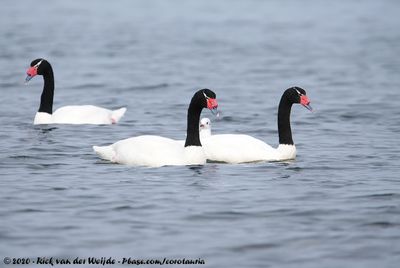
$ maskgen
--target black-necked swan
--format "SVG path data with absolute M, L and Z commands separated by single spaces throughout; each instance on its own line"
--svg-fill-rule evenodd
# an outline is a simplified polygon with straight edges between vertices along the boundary
M 43 75 L 44 83 L 39 109 L 34 118 L 34 124 L 114 124 L 119 121 L 126 111 L 125 107 L 115 110 L 111 110 L 91 105 L 74 105 L 62 107 L 53 112 L 54 87 L 55 89 L 53 69 L 51 65 L 46 59 L 36 59 L 30 63 L 30 67 L 27 71 L 26 84 L 36 75 Z
M 108 146 L 93 146 L 93 150 L 103 159 L 116 163 L 139 166 L 158 167 L 169 165 L 203 165 L 206 161 L 206 157 L 201 144 L 199 134 L 199 125 L 200 115 L 203 108 L 207 108 L 213 111 L 218 107 L 215 93 L 208 89 L 203 89 L 196 92 L 192 98 L 188 109 L 187 118 L 187 133 L 186 140 L 184 145 L 177 140 L 167 138 L 158 136 L 147 135 L 129 138 L 117 142 Z
M 306 91 L 299 87 L 291 87 L 284 92 L 281 98 L 278 111 L 278 121 L 279 145 L 276 149 L 260 140 L 248 135 L 236 134 L 229 134 L 211 135 L 201 140 L 207 159 L 213 161 L 232 163 L 242 163 L 260 161 L 280 161 L 294 159 L 296 156 L 296 148 L 293 141 L 290 123 L 290 116 L 292 104 L 299 103 L 311 111 L 310 101 L 306 95 Z
M 202 118 L 200 121 L 199 125 L 199 129 L 200 141 L 202 144 L 202 140 L 210 135 L 211 135 L 211 122 L 209 118 Z M 185 144 L 185 140 L 180 140 L 176 141 L 183 145 Z

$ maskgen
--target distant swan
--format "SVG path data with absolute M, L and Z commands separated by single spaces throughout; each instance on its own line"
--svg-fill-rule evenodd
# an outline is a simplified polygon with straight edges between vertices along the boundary
M 94 151 L 103 159 L 116 163 L 139 166 L 158 167 L 168 165 L 203 165 L 206 161 L 206 157 L 202 148 L 199 135 L 199 121 L 201 112 L 204 107 L 214 111 L 218 106 L 215 93 L 208 89 L 203 89 L 196 92 L 192 98 L 188 109 L 187 120 L 187 133 L 186 140 L 184 145 L 177 140 L 170 139 L 164 137 L 147 135 L 134 137 L 122 140 L 107 146 L 93 146 Z
M 211 135 L 211 128 L 209 136 L 201 140 L 207 159 L 213 161 L 232 163 L 240 163 L 260 161 L 278 161 L 294 159 L 296 156 L 296 148 L 293 141 L 290 123 L 290 116 L 292 104 L 298 103 L 312 111 L 309 100 L 304 89 L 297 87 L 293 87 L 286 90 L 283 94 L 279 105 L 278 114 L 279 145 L 276 149 L 260 140 L 248 135 L 236 134 L 227 134 Z
M 115 110 L 111 110 L 91 105 L 81 105 L 65 106 L 58 109 L 53 113 L 54 83 L 54 79 L 53 70 L 49 62 L 44 59 L 36 59 L 29 65 L 31 66 L 27 71 L 26 84 L 36 75 L 42 75 L 44 79 L 44 85 L 41 97 L 40 106 L 34 120 L 34 124 L 114 124 L 119 121 L 126 111 L 125 107 Z

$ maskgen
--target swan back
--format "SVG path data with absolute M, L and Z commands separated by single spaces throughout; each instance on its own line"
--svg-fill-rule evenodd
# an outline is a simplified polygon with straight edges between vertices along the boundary
M 281 146 L 276 149 L 272 148 L 271 146 L 260 140 L 248 135 L 238 134 L 221 134 L 219 135 L 213 135 L 201 141 L 207 158 L 208 160 L 231 163 L 242 163 L 260 161 L 277 161 L 287 159 L 293 159 L 293 148 L 295 157 L 295 147 L 292 145 L 285 145 Z
M 52 114 L 38 112 L 35 117 L 34 124 L 97 124 L 113 124 L 118 122 L 124 114 L 126 112 L 126 108 L 121 108 L 114 111 L 99 107 L 91 105 L 72 105 L 70 106 L 65 106 L 58 109 Z
M 121 140 L 109 146 L 99 147 L 96 146 L 93 148 L 98 155 L 104 159 L 114 162 L 123 164 L 154 167 L 158 167 L 168 165 L 191 165 L 204 164 L 206 160 L 202 146 L 192 146 L 184 147 L 183 144 L 178 141 L 164 137 L 148 135 L 140 136 Z

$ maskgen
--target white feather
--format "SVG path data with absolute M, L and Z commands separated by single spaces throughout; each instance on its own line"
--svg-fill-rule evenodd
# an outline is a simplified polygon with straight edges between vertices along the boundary
M 203 118 L 200 123 L 200 132 L 201 142 L 208 160 L 229 163 L 242 163 L 260 161 L 279 161 L 293 159 L 296 157 L 296 147 L 293 145 L 279 145 L 276 149 L 260 140 L 248 135 L 238 134 L 229 134 L 211 135 L 211 121 L 207 118 Z
M 296 157 L 296 147 L 293 145 L 279 145 L 276 149 L 262 141 L 248 135 L 236 134 L 222 134 L 218 135 L 213 135 L 201 140 L 201 142 L 208 160 L 229 163 L 241 163 L 261 161 L 279 161 L 293 159 Z
M 58 109 L 52 114 L 41 112 L 37 112 L 34 120 L 34 124 L 114 124 L 118 122 L 122 117 L 126 111 L 125 107 L 115 110 L 111 110 L 91 105 L 82 105 L 80 106 L 75 105 L 71 106 L 65 106 Z
M 179 141 L 158 136 L 144 135 L 141 136 L 125 139 L 108 146 L 93 146 L 94 151 L 102 158 L 109 161 L 122 164 L 140 166 L 159 167 L 169 165 L 200 165 L 205 164 L 206 158 L 202 146 L 190 146 L 186 147 Z

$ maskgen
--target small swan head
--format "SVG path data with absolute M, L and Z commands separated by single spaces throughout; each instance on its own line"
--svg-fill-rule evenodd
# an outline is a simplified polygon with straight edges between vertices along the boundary
M 295 86 L 296 87 L 292 87 L 286 90 L 284 94 L 289 102 L 292 103 L 298 103 L 305 107 L 306 108 L 311 111 L 313 111 L 312 107 L 310 105 L 310 101 L 307 95 L 305 90 L 299 87 Z
M 207 107 L 212 113 L 218 117 L 218 104 L 216 98 L 216 94 L 212 91 L 208 89 L 203 89 L 203 95 L 206 100 L 207 106 Z
M 28 83 L 31 79 L 37 75 L 43 75 L 49 70 L 50 64 L 49 62 L 42 58 L 38 58 L 38 59 L 33 60 L 30 65 L 30 66 L 26 72 L 27 74 L 27 78 L 26 76 L 25 82 Z
M 207 108 L 214 114 L 218 114 L 218 103 L 216 99 L 216 94 L 212 91 L 209 89 L 204 89 L 197 91 L 193 97 L 192 102 L 194 101 L 203 108 Z

